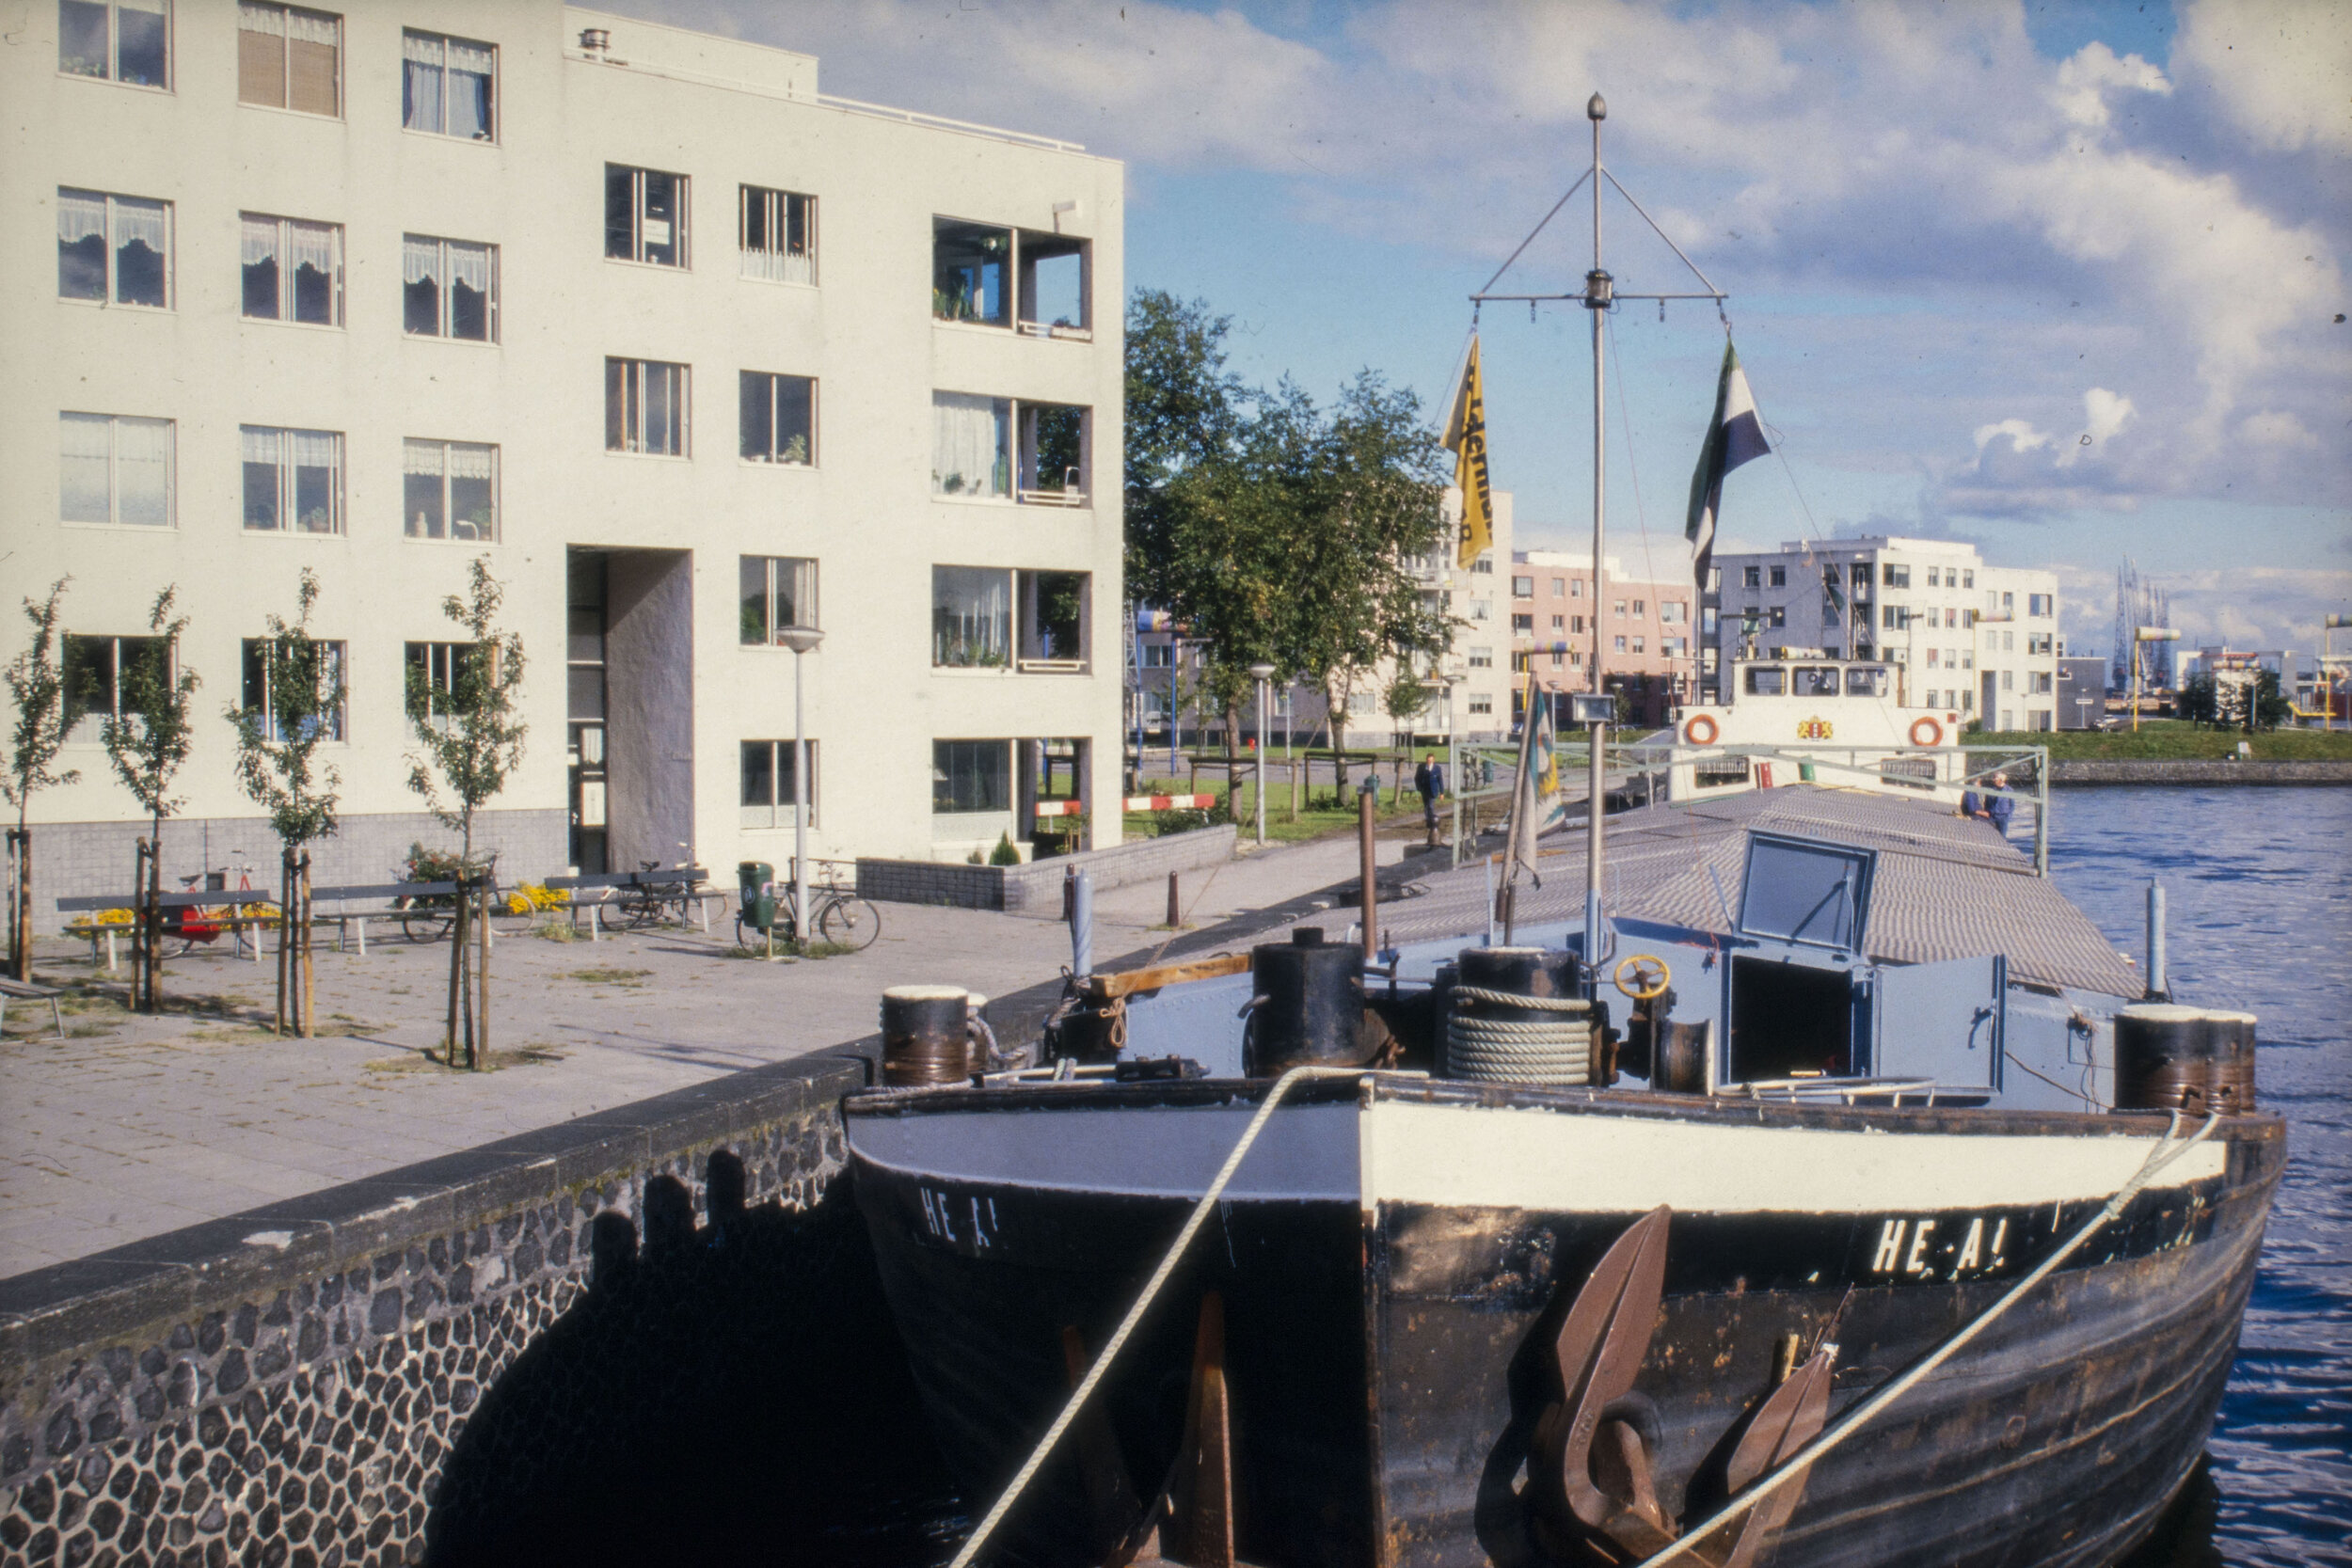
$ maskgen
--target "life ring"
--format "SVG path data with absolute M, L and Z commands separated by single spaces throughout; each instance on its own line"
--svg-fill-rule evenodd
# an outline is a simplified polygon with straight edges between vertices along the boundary
M 1911 744 L 1917 747 L 1932 747 L 1941 745 L 1944 737 L 1943 724 L 1931 717 L 1922 717 L 1915 721 L 1908 732 Z
M 1717 723 L 1708 715 L 1702 714 L 1692 717 L 1685 725 L 1683 733 L 1685 742 L 1697 746 L 1711 745 L 1719 733 Z

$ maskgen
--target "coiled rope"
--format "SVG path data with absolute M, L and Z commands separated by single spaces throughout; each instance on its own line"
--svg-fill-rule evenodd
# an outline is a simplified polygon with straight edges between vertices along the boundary
M 1448 1008 L 1445 1071 L 1450 1078 L 1479 1082 L 1583 1085 L 1590 1081 L 1591 1004 L 1584 1000 L 1529 996 L 1458 984 L 1450 990 L 1453 999 L 1561 1015 L 1553 1019 L 1526 1022 L 1496 1019 Z
M 1363 1077 L 1363 1069 L 1303 1066 L 1291 1069 L 1276 1081 L 1225 1162 L 1197 1203 L 1141 1292 L 1024 1465 L 955 1557 L 949 1568 L 968 1568 L 1033 1478 L 1093 1391 L 1164 1285 L 1282 1099 L 1296 1083 L 1314 1077 Z
M 2175 1109 L 2167 1129 L 2136 1174 L 2063 1245 L 2020 1279 L 2007 1293 L 1926 1356 L 1846 1414 L 1779 1466 L 1653 1556 L 1641 1560 L 1643 1568 L 1654 1568 L 1693 1554 L 1699 1543 L 1751 1509 L 1768 1496 L 1801 1477 L 1806 1469 L 1957 1354 L 2115 1218 L 2149 1182 L 2213 1132 L 2222 1117 L 2214 1113 L 2193 1135 L 2174 1146 L 2173 1140 L 2183 1118 Z

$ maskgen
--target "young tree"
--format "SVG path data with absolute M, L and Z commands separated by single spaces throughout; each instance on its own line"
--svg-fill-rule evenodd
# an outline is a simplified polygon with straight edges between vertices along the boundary
M 407 669 L 407 709 L 422 756 L 411 754 L 409 784 L 444 826 L 460 835 L 463 876 L 478 875 L 473 844 L 477 810 L 499 794 L 521 762 L 527 727 L 516 714 L 525 664 L 521 636 L 496 628 L 504 588 L 490 573 L 486 556 L 469 562 L 469 594 L 445 597 L 443 612 L 469 635 L 444 671 L 413 662 Z M 469 1067 L 480 1065 L 464 894 L 460 894 L 461 913 L 453 930 L 448 1061 L 454 1067 L 461 1035 Z
M 187 624 L 186 615 L 175 615 L 176 585 L 161 590 L 150 613 L 151 638 L 120 672 L 118 710 L 103 721 L 103 738 L 118 776 L 151 816 L 138 991 L 140 1004 L 148 1012 L 159 1011 L 159 923 L 155 900 L 161 890 L 162 824 L 186 802 L 172 794 L 172 784 L 190 750 L 192 737 L 192 700 L 200 679 L 178 660 L 179 640 Z
M 7 769 L 0 777 L 0 795 L 17 810 L 17 825 L 10 834 L 14 884 L 10 899 L 9 964 L 18 982 L 31 981 L 32 949 L 30 800 L 41 789 L 78 783 L 78 770 L 52 770 L 71 722 L 65 705 L 57 628 L 61 599 L 71 577 L 57 579 L 40 603 L 26 597 L 23 611 L 34 629 L 30 644 L 8 664 L 4 676 L 17 709 Z
M 303 996 L 310 994 L 309 913 L 295 886 L 296 859 L 307 845 L 336 832 L 340 779 L 334 767 L 317 765 L 317 747 L 340 731 L 345 693 L 338 649 L 311 636 L 309 624 L 321 590 L 314 573 L 306 566 L 300 581 L 298 617 L 292 624 L 274 614 L 266 618 L 270 635 L 262 645 L 262 689 L 259 705 L 231 705 L 226 715 L 237 733 L 236 774 L 247 796 L 265 808 L 283 848 L 285 892 L 280 927 L 278 1028 L 287 1027 L 291 966 L 297 957 L 293 936 L 299 922 Z M 307 1037 L 314 1029 L 306 1004 L 300 1007 L 300 1029 Z

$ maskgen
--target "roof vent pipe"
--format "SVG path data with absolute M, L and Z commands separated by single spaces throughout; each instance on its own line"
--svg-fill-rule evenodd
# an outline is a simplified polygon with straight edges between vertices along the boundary
M 611 36 L 609 28 L 584 28 L 580 33 L 579 41 L 581 52 L 593 59 L 601 60 L 608 55 L 611 43 Z

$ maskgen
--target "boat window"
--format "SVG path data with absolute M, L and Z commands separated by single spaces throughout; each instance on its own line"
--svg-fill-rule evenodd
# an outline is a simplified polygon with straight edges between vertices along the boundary
M 1787 670 L 1777 666 L 1749 667 L 1746 673 L 1745 689 L 1750 695 L 1783 695 L 1786 691 Z
M 1866 922 L 1873 852 L 1844 846 L 1751 832 L 1738 928 L 1745 934 L 1850 950 L 1856 947 Z
M 1837 696 L 1839 689 L 1839 672 L 1835 667 L 1799 667 L 1792 672 L 1794 694 L 1800 696 Z
M 1847 694 L 1853 696 L 1883 697 L 1886 694 L 1888 672 L 1883 668 L 1850 668 L 1845 672 Z

